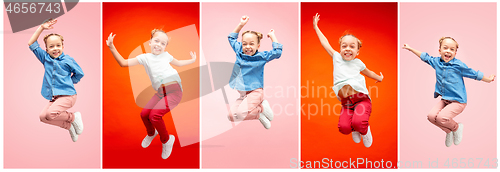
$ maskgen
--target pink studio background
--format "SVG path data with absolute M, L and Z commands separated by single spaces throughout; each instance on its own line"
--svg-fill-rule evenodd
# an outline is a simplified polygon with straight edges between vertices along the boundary
M 13 34 L 6 13 L 4 12 L 4 105 L 4 168 L 100 168 L 101 121 L 100 66 L 100 3 L 84 3 L 80 2 L 74 9 L 58 18 L 58 23 L 54 25 L 54 29 L 43 32 L 37 41 L 44 50 L 43 36 L 50 33 L 58 33 L 64 36 L 64 53 L 74 58 L 83 70 L 85 75 L 79 83 L 75 85 L 78 95 L 76 103 L 69 111 L 80 111 L 86 128 L 77 142 L 73 142 L 67 130 L 40 122 L 39 115 L 48 102 L 40 95 L 44 70 L 43 66 L 29 49 L 27 42 L 38 27 L 36 27 Z
M 240 33 L 238 40 L 241 41 L 241 33 L 247 30 L 255 30 L 264 34 L 259 50 L 267 51 L 272 49 L 271 40 L 266 36 L 270 29 L 274 29 L 278 42 L 283 43 L 283 52 L 281 57 L 266 64 L 264 74 L 264 85 L 265 99 L 269 101 L 275 115 L 271 128 L 267 131 L 258 120 L 244 121 L 234 126 L 227 118 L 227 111 L 222 91 L 218 90 L 202 97 L 202 168 L 290 168 L 290 158 L 298 158 L 298 125 L 299 121 L 298 110 L 299 92 L 298 85 L 299 79 L 298 54 L 298 14 L 299 10 L 298 3 L 202 3 L 201 9 L 202 15 L 202 47 L 201 66 L 206 65 L 206 62 L 225 62 L 234 63 L 236 56 L 229 44 L 227 37 L 239 23 L 241 16 L 247 15 L 251 18 Z M 238 96 L 238 92 L 230 88 L 227 84 L 225 89 L 229 103 L 233 103 Z M 222 74 L 227 76 L 227 83 L 233 67 Z M 202 73 L 202 80 L 206 79 L 207 75 Z M 216 75 L 212 66 L 212 75 Z M 202 87 L 212 87 L 209 85 L 202 85 Z
M 444 143 L 445 133 L 440 129 L 429 122 L 426 117 L 428 113 L 441 98 L 434 99 L 433 95 L 435 83 L 435 72 L 432 67 L 423 62 L 412 53 L 400 48 L 400 71 L 401 75 L 400 86 L 400 159 L 402 168 L 412 168 L 409 163 L 404 167 L 405 162 L 421 161 L 424 168 L 429 168 L 429 161 L 438 161 L 439 168 L 451 168 L 453 159 L 456 159 L 456 166 L 460 166 L 460 158 L 464 158 L 467 165 L 471 159 L 471 164 L 464 167 L 471 167 L 473 161 L 475 169 L 479 164 L 479 158 L 483 159 L 479 168 L 488 168 L 483 165 L 488 158 L 491 166 L 494 162 L 493 158 L 497 158 L 497 124 L 496 89 L 498 80 L 488 83 L 467 78 L 464 79 L 467 90 L 468 102 L 465 110 L 453 119 L 464 124 L 463 141 L 457 146 L 446 147 Z M 401 47 L 406 43 L 412 47 L 423 52 L 427 52 L 433 56 L 439 56 L 439 38 L 443 36 L 451 36 L 460 44 L 456 57 L 473 69 L 482 71 L 487 76 L 494 74 L 498 75 L 496 68 L 497 48 L 496 39 L 497 35 L 496 30 L 496 3 L 400 3 L 400 37 Z M 446 160 L 449 160 L 449 167 L 445 166 Z M 442 9 L 453 9 L 451 11 Z

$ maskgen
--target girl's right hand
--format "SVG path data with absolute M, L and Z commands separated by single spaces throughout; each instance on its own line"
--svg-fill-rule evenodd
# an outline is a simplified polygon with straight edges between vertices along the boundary
M 405 49 L 409 50 L 410 48 L 411 47 L 407 44 L 404 44 L 402 48 Z
M 241 17 L 240 24 L 241 25 L 243 26 L 248 22 L 249 18 L 247 15 L 245 15 Z
M 49 19 L 48 21 L 44 22 L 41 26 L 42 28 L 46 30 L 51 29 L 53 29 L 53 26 L 56 22 L 57 24 L 57 19 Z
M 313 16 L 313 26 L 317 26 L 318 23 L 320 19 L 319 18 L 320 16 L 317 12 L 315 16 Z
M 117 34 L 113 35 L 112 33 L 113 32 L 111 32 L 107 40 L 106 41 L 107 46 L 110 47 L 113 45 L 113 40 L 116 35 Z

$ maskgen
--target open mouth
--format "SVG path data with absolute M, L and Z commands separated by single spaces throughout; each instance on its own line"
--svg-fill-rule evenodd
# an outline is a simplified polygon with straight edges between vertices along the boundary
M 445 54 L 444 56 L 446 60 L 450 59 L 452 56 L 448 54 Z
M 248 55 L 250 55 L 254 52 L 250 49 L 246 50 L 243 52 Z

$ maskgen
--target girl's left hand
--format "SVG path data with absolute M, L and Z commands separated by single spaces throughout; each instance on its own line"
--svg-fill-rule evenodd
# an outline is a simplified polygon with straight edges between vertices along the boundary
M 190 53 L 192 60 L 196 60 L 196 53 L 191 51 Z
M 382 82 L 382 81 L 384 77 L 381 71 L 380 74 L 380 81 L 376 81 L 375 83 Z
M 271 38 L 271 36 L 276 36 L 274 35 L 274 31 L 272 28 L 267 35 L 268 38 Z

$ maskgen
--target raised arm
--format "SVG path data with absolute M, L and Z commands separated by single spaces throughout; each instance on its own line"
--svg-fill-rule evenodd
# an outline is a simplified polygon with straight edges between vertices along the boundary
M 30 39 L 28 43 L 28 45 L 32 45 L 38 38 L 44 29 L 45 30 L 52 29 L 54 24 L 58 22 L 57 21 L 56 19 L 49 19 L 49 20 L 45 22 L 37 28 L 37 29 Z
M 331 46 L 329 43 L 329 41 L 327 39 L 320 30 L 318 26 L 319 19 L 320 15 L 317 13 L 313 18 L 313 26 L 321 43 L 321 44 L 331 57 L 333 57 L 334 52 L 336 52 Z
M 128 59 L 124 59 L 119 53 L 115 47 L 113 43 L 113 40 L 116 35 L 116 33 L 114 36 L 111 32 L 107 40 L 106 39 L 106 43 L 115 59 L 121 67 L 125 67 L 132 66 L 139 64 L 139 62 L 137 58 Z
M 279 43 L 276 37 L 273 29 L 271 29 L 268 34 L 267 37 L 271 39 L 272 43 L 273 42 Z
M 404 44 L 403 49 L 409 50 L 410 51 L 420 58 L 422 53 L 422 52 L 412 48 L 407 44 Z
M 376 74 L 376 73 L 372 71 L 367 68 L 365 68 L 365 69 L 361 71 L 361 73 L 368 77 L 373 79 L 376 80 L 376 84 L 378 82 L 382 82 L 383 78 L 384 78 L 382 74 L 382 72 L 380 72 L 380 76 Z
M 233 31 L 233 33 L 239 33 L 246 23 L 248 22 L 249 18 L 248 16 L 244 15 L 243 17 L 242 15 L 240 22 L 237 26 Z
M 187 60 L 178 60 L 174 58 L 173 59 L 171 63 L 172 64 L 176 66 L 180 66 L 178 67 L 190 64 L 195 62 L 196 60 L 196 53 L 194 52 L 190 52 L 191 58 L 193 59 Z

